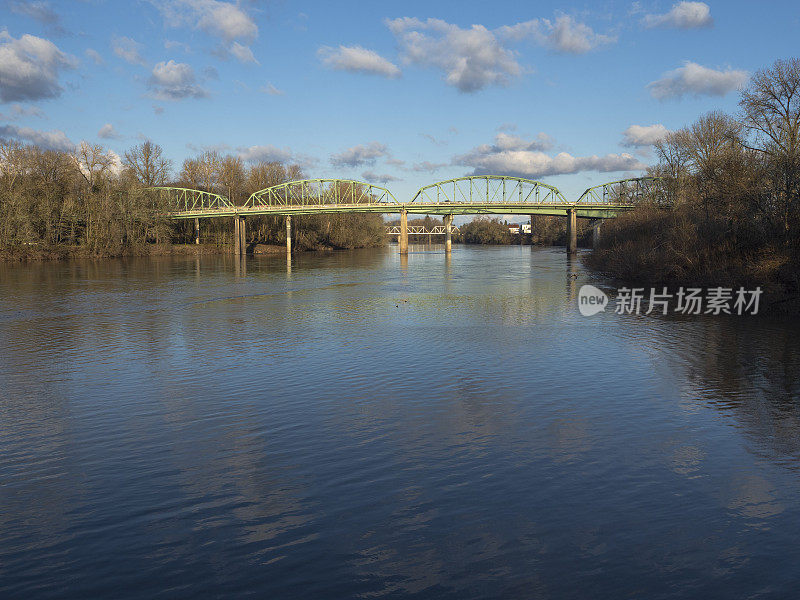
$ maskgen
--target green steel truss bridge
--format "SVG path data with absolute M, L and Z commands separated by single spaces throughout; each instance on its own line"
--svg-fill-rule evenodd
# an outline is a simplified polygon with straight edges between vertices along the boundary
M 641 203 L 646 202 L 662 205 L 668 205 L 672 203 L 671 193 L 666 179 L 657 177 L 640 177 L 620 180 L 606 183 L 591 187 L 584 191 L 575 204 L 595 203 L 600 204 L 629 205 L 634 206 Z
M 647 177 L 623 180 L 588 188 L 575 203 L 568 201 L 557 188 L 537 181 L 507 176 L 469 176 L 430 184 L 418 190 L 410 201 L 402 203 L 386 188 L 359 181 L 338 179 L 313 179 L 288 182 L 258 191 L 251 195 L 243 205 L 235 205 L 223 196 L 199 190 L 168 187 L 150 188 L 162 199 L 162 206 L 168 206 L 172 219 L 185 219 L 261 215 L 296 215 L 330 213 L 396 213 L 449 215 L 462 214 L 518 214 L 566 216 L 568 211 L 575 210 L 578 218 L 611 218 L 643 201 L 657 200 L 663 203 L 666 197 L 666 187 L 660 179 Z
M 414 235 L 407 224 L 407 214 L 443 215 L 447 251 L 450 251 L 453 216 L 468 214 L 517 214 L 567 217 L 568 253 L 577 252 L 576 221 L 578 217 L 593 219 L 595 224 L 595 239 L 599 239 L 599 220 L 615 217 L 641 203 L 652 202 L 663 205 L 671 203 L 666 179 L 645 177 L 620 180 L 588 188 L 576 201 L 570 203 L 556 187 L 540 182 L 519 177 L 483 175 L 462 177 L 434 183 L 420 188 L 409 202 L 399 202 L 388 189 L 361 181 L 338 179 L 312 179 L 287 182 L 255 192 L 241 205 L 235 205 L 226 197 L 205 191 L 173 187 L 149 188 L 148 193 L 155 194 L 159 205 L 174 219 L 195 219 L 196 240 L 199 244 L 200 218 L 234 217 L 236 254 L 244 252 L 246 237 L 245 217 L 261 215 L 282 215 L 286 221 L 287 252 L 291 252 L 291 216 L 336 213 L 369 213 L 400 214 L 401 220 L 398 235 L 401 254 L 408 252 L 408 234 Z

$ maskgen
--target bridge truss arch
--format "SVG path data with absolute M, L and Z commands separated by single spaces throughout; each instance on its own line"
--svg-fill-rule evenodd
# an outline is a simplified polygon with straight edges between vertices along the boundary
M 145 191 L 157 194 L 158 199 L 162 205 L 168 207 L 171 212 L 205 212 L 217 210 L 223 211 L 233 209 L 233 204 L 229 199 L 220 195 L 200 190 L 176 187 L 159 186 L 155 187 L 145 188 Z
M 244 204 L 245 208 L 266 208 L 305 207 L 309 208 L 320 207 L 373 206 L 398 205 L 397 200 L 388 189 L 361 181 L 341 179 L 308 179 L 288 182 L 260 190 L 252 194 Z
M 488 175 L 468 176 L 433 183 L 418 189 L 410 204 L 451 204 L 468 205 L 515 204 L 519 205 L 558 204 L 569 204 L 561 192 L 555 187 L 538 181 L 510 176 Z
M 672 195 L 666 178 L 656 177 L 640 177 L 620 180 L 597 185 L 586 189 L 578 199 L 577 204 L 597 204 L 634 205 L 649 202 L 660 204 L 670 204 Z

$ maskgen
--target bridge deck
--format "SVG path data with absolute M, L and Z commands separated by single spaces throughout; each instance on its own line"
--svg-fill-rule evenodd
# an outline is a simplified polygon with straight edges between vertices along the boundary
M 388 203 L 372 204 L 364 203 L 350 204 L 255 206 L 235 206 L 216 208 L 204 208 L 174 212 L 170 214 L 171 218 L 176 219 L 268 215 L 297 215 L 343 213 L 371 213 L 398 214 L 404 210 L 409 214 L 452 215 L 493 214 L 518 214 L 548 216 L 566 216 L 568 210 L 575 209 L 577 217 L 590 218 L 611 218 L 634 207 L 630 204 L 616 204 L 584 203 L 566 204 L 562 202 L 552 203 L 446 203 L 416 203 L 398 204 Z

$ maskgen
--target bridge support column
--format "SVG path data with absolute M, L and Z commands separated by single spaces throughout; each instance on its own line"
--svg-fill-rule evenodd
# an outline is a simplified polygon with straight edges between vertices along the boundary
M 408 225 L 407 210 L 400 210 L 400 220 L 401 220 L 399 240 L 399 248 L 400 254 L 408 254 Z
M 247 251 L 246 239 L 246 220 L 244 216 L 239 216 L 239 234 L 240 238 L 239 247 L 240 255 L 242 256 L 246 255 Z
M 195 218 L 194 220 L 195 238 L 195 244 L 199 245 L 200 243 L 200 223 L 199 218 Z
M 451 233 L 453 218 L 453 214 L 449 215 L 445 215 L 443 219 L 445 228 L 445 249 L 446 253 L 450 253 L 452 244 L 451 239 Z
M 567 254 L 572 255 L 577 254 L 577 217 L 575 209 L 567 209 Z
M 592 247 L 596 248 L 599 244 L 601 236 L 601 231 L 602 219 L 597 219 L 593 222 L 592 235 Z
M 240 224 L 240 220 L 238 215 L 233 216 L 234 224 L 234 254 L 238 257 L 241 253 L 241 245 Z
M 291 215 L 286 215 L 285 219 L 286 233 L 286 248 L 287 256 L 291 256 L 292 248 L 292 226 Z

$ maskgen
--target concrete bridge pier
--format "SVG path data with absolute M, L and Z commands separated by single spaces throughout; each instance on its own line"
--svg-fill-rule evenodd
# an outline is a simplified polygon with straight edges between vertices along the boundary
M 599 244 L 601 236 L 601 227 L 603 220 L 601 219 L 597 219 L 592 221 L 592 247 L 596 248 Z
M 291 257 L 292 247 L 292 228 L 291 215 L 286 215 L 285 219 L 286 233 L 286 250 L 287 256 Z
M 567 255 L 573 255 L 577 254 L 577 214 L 575 209 L 567 209 Z
M 241 243 L 240 224 L 240 220 L 238 215 L 234 215 L 233 219 L 234 223 L 234 252 L 235 256 L 240 256 L 241 252 Z
M 401 255 L 405 254 L 406 256 L 408 253 L 408 219 L 406 210 L 400 210 L 400 219 L 401 223 L 400 230 L 400 234 L 398 239 L 399 245 L 399 250 Z
M 245 217 L 238 215 L 234 215 L 234 254 L 237 256 L 241 256 L 246 254 L 246 230 Z
M 453 216 L 452 214 L 448 215 L 445 215 L 443 219 L 445 228 L 445 250 L 448 255 L 451 251 L 452 244 L 451 239 Z
M 199 218 L 195 218 L 194 220 L 195 240 L 195 244 L 199 245 L 200 243 L 200 222 Z

